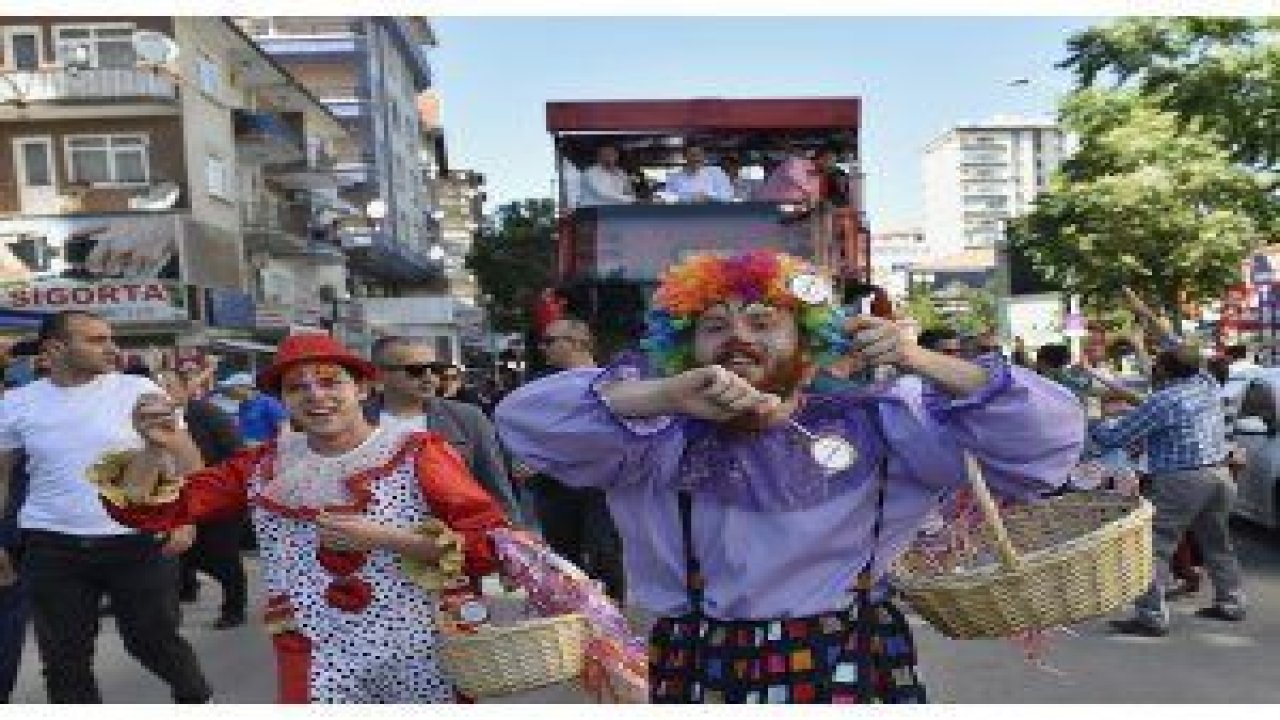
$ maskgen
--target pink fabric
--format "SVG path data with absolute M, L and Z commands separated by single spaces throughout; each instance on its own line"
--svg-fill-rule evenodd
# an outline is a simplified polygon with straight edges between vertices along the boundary
M 756 192 L 754 199 L 764 201 L 791 202 L 817 201 L 820 193 L 820 178 L 811 161 L 800 156 L 790 156 L 767 177 L 762 187 Z

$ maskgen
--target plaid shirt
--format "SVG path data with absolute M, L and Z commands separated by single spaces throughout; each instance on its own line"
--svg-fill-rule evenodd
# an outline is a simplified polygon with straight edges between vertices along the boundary
M 1099 424 L 1091 432 L 1092 439 L 1101 446 L 1112 448 L 1123 447 L 1139 440 L 1146 440 L 1149 472 L 1157 473 L 1191 469 L 1223 462 L 1227 453 L 1226 430 L 1219 387 L 1209 375 L 1202 373 L 1194 378 L 1176 381 L 1151 395 L 1133 411 L 1117 421 Z

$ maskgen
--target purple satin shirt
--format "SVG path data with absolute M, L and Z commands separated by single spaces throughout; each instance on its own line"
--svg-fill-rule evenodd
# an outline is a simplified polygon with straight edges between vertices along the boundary
M 500 436 L 515 457 L 571 486 L 603 488 L 623 541 L 630 602 L 665 616 L 688 612 L 676 491 L 687 488 L 693 495 L 694 546 L 705 578 L 704 612 L 719 619 L 764 619 L 805 616 L 848 607 L 855 578 L 871 557 L 880 461 L 888 456 L 881 535 L 874 545 L 874 576 L 878 578 L 906 547 L 931 509 L 951 491 L 966 484 L 962 451 L 970 450 L 981 463 L 988 486 L 999 496 L 1029 499 L 1063 484 L 1081 452 L 1084 424 L 1080 404 L 1067 389 L 993 357 L 981 361 L 992 371 L 990 384 L 970 398 L 951 399 L 912 376 L 845 394 L 808 396 L 795 419 L 817 433 L 839 433 L 858 448 L 858 461 L 846 471 L 831 474 L 810 459 L 806 438 L 785 425 L 750 434 L 734 433 L 716 425 L 682 416 L 627 420 L 614 414 L 597 391 L 603 381 L 637 376 L 638 370 L 625 366 L 565 371 L 518 388 L 499 405 L 495 415 Z

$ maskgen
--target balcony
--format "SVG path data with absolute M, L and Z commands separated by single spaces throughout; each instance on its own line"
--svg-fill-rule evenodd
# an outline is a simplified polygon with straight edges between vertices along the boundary
M 11 104 L 20 109 L 35 109 L 31 106 L 50 105 L 78 105 L 104 103 L 116 104 L 129 103 L 175 103 L 178 95 L 175 82 L 167 77 L 148 70 L 119 68 L 85 69 L 73 72 L 60 68 L 34 71 L 12 71 L 0 73 L 0 106 Z
M 302 161 L 285 165 L 273 165 L 266 168 L 266 176 L 285 189 L 308 190 L 337 189 L 340 185 L 340 176 L 335 167 L 334 157 L 325 150 L 323 143 L 308 141 L 306 158 Z
M 238 160 L 249 164 L 276 165 L 305 162 L 307 158 L 306 147 L 303 137 L 278 113 L 267 111 L 255 111 L 235 110 L 234 115 L 234 128 Z
M 241 223 L 247 249 L 263 251 L 274 254 L 287 254 L 303 252 L 308 246 L 310 210 L 305 204 L 289 204 L 268 200 L 260 200 L 241 204 Z
M 410 248 L 398 242 L 382 230 L 371 228 L 349 228 L 340 231 L 341 245 L 347 253 L 349 267 L 373 276 L 401 282 L 418 283 L 442 278 L 443 264 L 431 260 L 417 248 Z

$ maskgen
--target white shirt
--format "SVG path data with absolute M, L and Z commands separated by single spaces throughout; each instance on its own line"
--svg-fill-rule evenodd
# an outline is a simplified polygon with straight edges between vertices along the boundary
M 711 200 L 723 202 L 731 202 L 734 196 L 734 190 L 728 176 L 718 166 L 704 165 L 696 173 L 691 175 L 683 168 L 668 175 L 664 189 L 666 193 L 674 195 L 681 202 L 696 201 L 699 194 L 704 195 Z
M 380 413 L 379 422 L 379 427 L 394 428 L 404 428 L 418 431 L 432 429 L 428 426 L 426 414 L 419 414 L 408 416 L 404 416 L 394 415 L 384 411 Z
M 586 207 L 603 205 L 632 204 L 635 200 L 630 185 L 630 180 L 624 171 L 619 168 L 608 169 L 600 165 L 592 165 L 581 177 L 581 185 L 578 201 L 579 206 Z
M 141 448 L 144 442 L 132 427 L 131 413 L 140 395 L 164 392 L 150 379 L 110 372 L 80 386 L 62 387 L 43 379 L 6 393 L 0 401 L 0 450 L 26 450 L 30 489 L 18 517 L 19 527 L 88 536 L 118 535 L 136 532 L 112 520 L 102 507 L 97 490 L 87 480 L 86 471 L 105 451 Z

